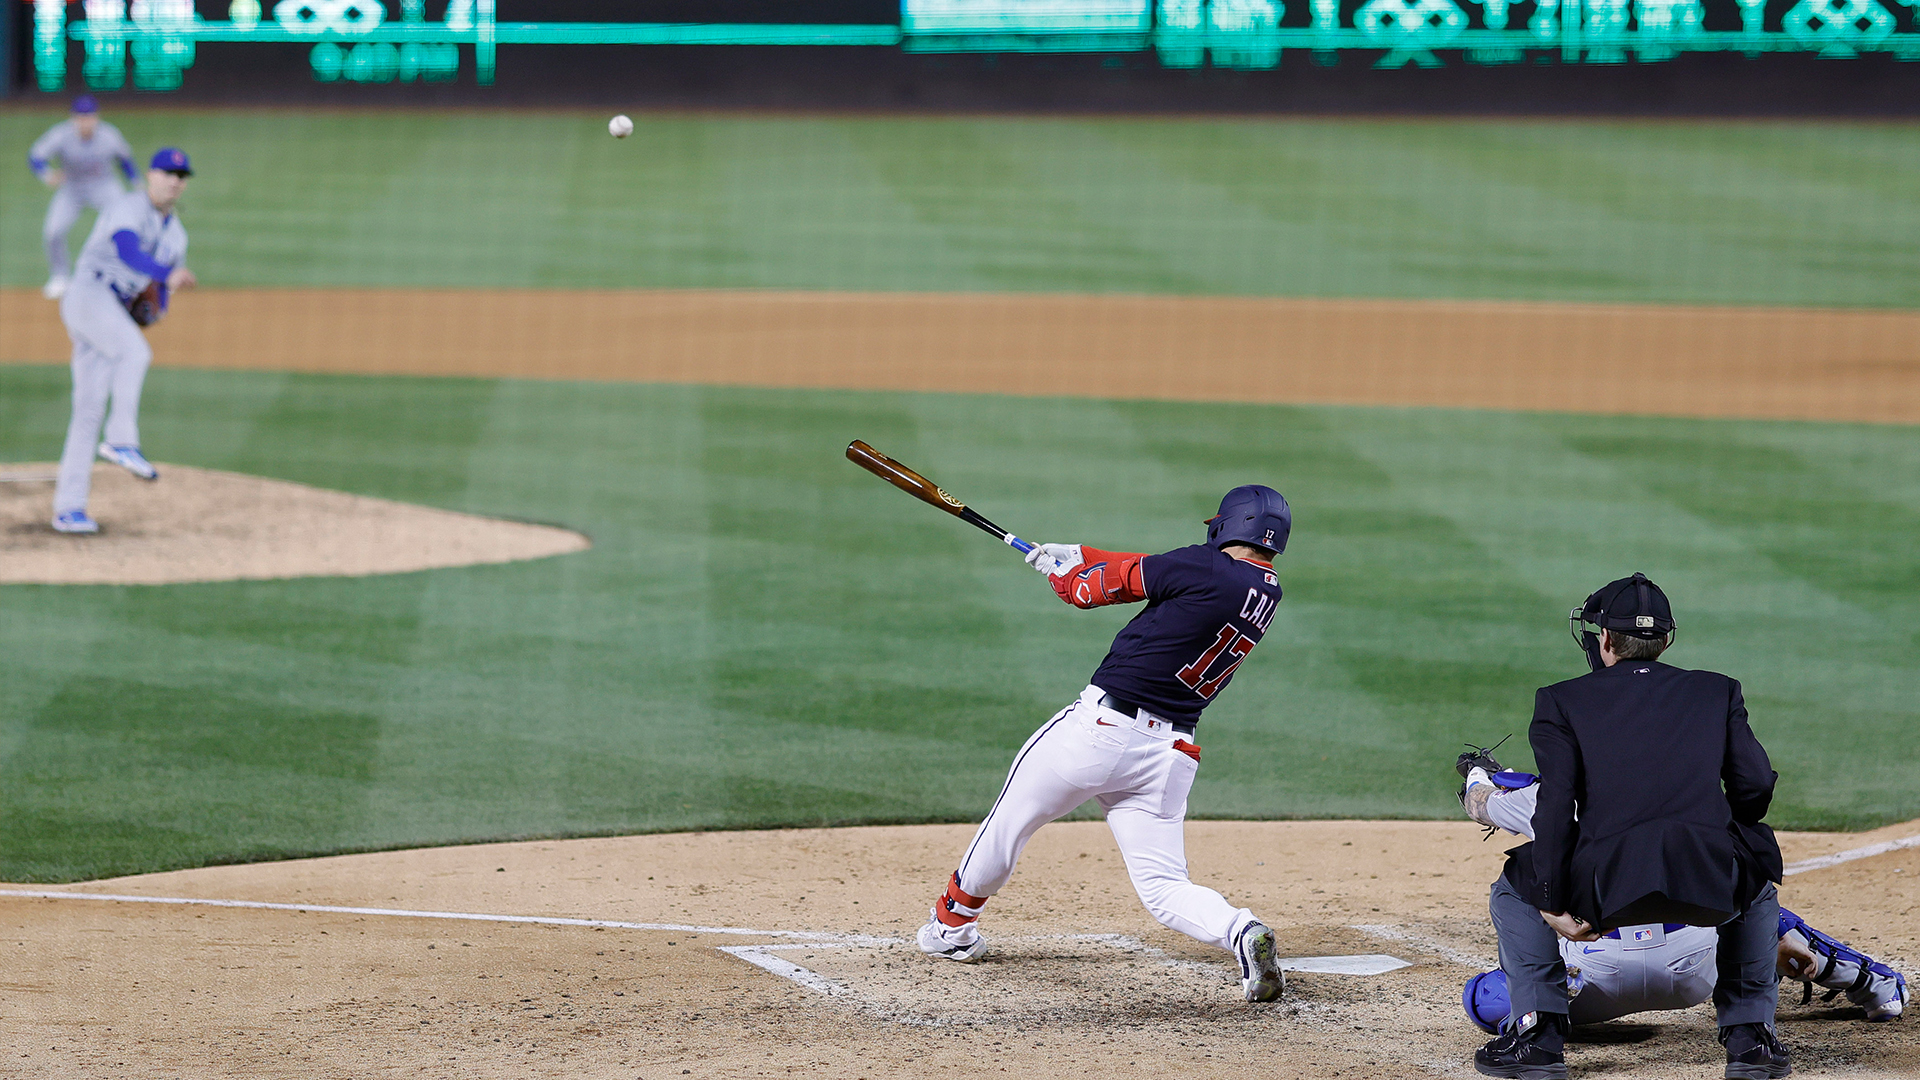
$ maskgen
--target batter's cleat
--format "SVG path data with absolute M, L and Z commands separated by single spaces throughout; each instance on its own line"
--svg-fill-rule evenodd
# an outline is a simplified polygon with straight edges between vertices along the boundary
M 1569 1076 L 1564 1057 L 1564 1043 L 1570 1025 L 1566 1014 L 1532 1012 L 1521 1018 L 1520 1024 L 1507 1029 L 1474 1053 L 1475 1070 L 1484 1075 L 1512 1080 L 1564 1080 Z
M 157 480 L 158 476 L 157 470 L 143 455 L 137 446 L 117 446 L 102 442 L 97 449 L 101 459 L 120 466 L 138 478 L 150 481 Z
M 1729 1080 L 1777 1080 L 1792 1073 L 1790 1055 L 1779 1043 L 1771 1027 L 1760 1023 L 1748 1023 L 1720 1029 L 1719 1038 L 1727 1053 L 1725 1076 Z
M 63 275 L 55 275 L 50 277 L 43 287 L 42 293 L 44 298 L 57 301 L 63 297 L 68 288 L 69 278 Z
M 55 531 L 68 534 L 94 534 L 99 532 L 100 526 L 83 510 L 61 512 L 54 517 L 51 524 Z
M 1271 1002 L 1279 999 L 1284 991 L 1285 981 L 1277 962 L 1275 937 L 1271 929 L 1256 920 L 1248 923 L 1234 939 L 1234 953 L 1239 966 L 1245 997 L 1248 1002 Z
M 931 957 L 963 963 L 975 962 L 986 955 L 988 943 L 971 921 L 962 927 L 948 927 L 931 914 L 928 922 L 920 928 L 917 940 L 919 948 Z

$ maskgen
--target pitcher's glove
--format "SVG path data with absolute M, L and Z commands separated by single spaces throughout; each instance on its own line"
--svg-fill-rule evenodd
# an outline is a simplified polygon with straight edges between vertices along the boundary
M 130 315 L 136 324 L 143 327 L 151 326 L 159 321 L 164 311 L 160 293 L 162 286 L 160 282 L 156 280 L 149 283 L 144 290 L 128 301 L 127 307 Z

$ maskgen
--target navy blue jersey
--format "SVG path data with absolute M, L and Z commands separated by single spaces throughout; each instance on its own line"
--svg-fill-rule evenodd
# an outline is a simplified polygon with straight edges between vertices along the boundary
M 1268 627 L 1283 593 L 1272 569 L 1265 564 L 1235 559 L 1211 547 L 1196 545 L 1145 558 L 1140 565 L 1148 605 L 1120 631 L 1091 681 L 1103 690 L 1171 720 L 1190 722 L 1218 695 Z

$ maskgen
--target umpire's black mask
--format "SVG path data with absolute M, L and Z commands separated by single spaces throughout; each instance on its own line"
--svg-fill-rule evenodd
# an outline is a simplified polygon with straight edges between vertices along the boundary
M 1669 636 L 1675 627 L 1669 602 L 1663 591 L 1641 572 L 1628 577 L 1614 581 L 1589 596 L 1584 606 L 1570 611 L 1570 632 L 1585 654 L 1592 670 L 1597 672 L 1606 668 L 1600 649 L 1600 630 L 1651 640 Z

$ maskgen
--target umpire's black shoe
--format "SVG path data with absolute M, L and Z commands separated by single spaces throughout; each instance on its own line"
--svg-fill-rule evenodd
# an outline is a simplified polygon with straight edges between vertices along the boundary
M 1727 1053 L 1726 1077 L 1730 1080 L 1777 1080 L 1792 1073 L 1789 1053 L 1780 1045 L 1770 1025 L 1750 1023 L 1721 1028 L 1718 1036 Z
M 1570 1027 L 1566 1014 L 1531 1013 L 1522 1018 L 1522 1027 L 1504 1029 L 1500 1036 L 1476 1051 L 1474 1061 L 1475 1069 L 1483 1075 L 1518 1080 L 1564 1080 L 1569 1076 L 1564 1057 L 1565 1037 Z

